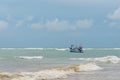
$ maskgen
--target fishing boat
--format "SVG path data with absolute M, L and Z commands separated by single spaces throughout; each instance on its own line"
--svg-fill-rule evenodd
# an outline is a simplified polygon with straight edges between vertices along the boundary
M 79 53 L 83 53 L 83 50 L 81 46 L 77 47 L 74 47 L 72 44 L 70 48 L 69 46 L 69 51 L 72 52 Z

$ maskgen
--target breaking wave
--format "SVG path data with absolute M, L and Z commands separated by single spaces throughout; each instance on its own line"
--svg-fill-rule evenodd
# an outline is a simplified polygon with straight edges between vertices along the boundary
M 2 50 L 53 50 L 64 51 L 69 49 L 67 48 L 0 48 Z
M 0 48 L 2 50 L 15 50 L 17 48 Z
M 55 50 L 61 51 L 65 51 L 69 49 L 65 48 L 55 48 Z
M 24 48 L 22 49 L 31 50 L 44 50 L 44 48 Z
M 120 50 L 120 48 L 84 48 L 84 50 Z
M 104 57 L 94 58 L 70 58 L 70 60 L 79 60 L 90 61 L 94 61 L 103 62 L 116 63 L 120 63 L 120 58 L 116 56 L 108 56 Z
M 17 58 L 24 59 L 43 59 L 43 56 L 20 56 Z
M 69 50 L 69 48 L 0 48 L 2 50 L 17 50 L 15 49 L 20 50 L 61 50 L 62 51 Z M 120 48 L 83 48 L 83 50 L 120 50 Z
M 94 63 L 89 63 L 85 64 L 81 64 L 71 65 L 63 67 L 56 68 L 47 70 L 44 70 L 36 72 L 16 72 L 12 73 L 4 72 L 0 72 L 0 80 L 53 80 L 66 78 L 70 75 L 68 74 L 73 74 L 77 72 L 84 71 L 90 71 L 97 70 L 101 70 L 102 68 L 98 66 Z

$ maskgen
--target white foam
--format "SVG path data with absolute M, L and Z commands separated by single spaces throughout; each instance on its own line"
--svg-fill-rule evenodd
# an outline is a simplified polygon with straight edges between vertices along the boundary
M 92 71 L 97 70 L 101 70 L 102 68 L 98 66 L 94 63 L 87 63 L 89 64 L 80 65 L 80 71 Z
M 84 64 L 80 64 L 72 65 L 61 68 L 60 69 L 60 70 L 69 71 L 79 72 L 80 71 L 90 71 L 101 70 L 102 68 L 94 63 L 86 63 Z M 58 68 L 58 70 L 59 70 L 59 69 Z
M 84 48 L 84 50 L 94 50 L 96 48 Z
M 43 59 L 43 56 L 19 56 L 20 59 Z
M 5 50 L 15 50 L 17 48 L 0 48 L 0 49 Z
M 70 60 L 81 60 L 90 61 L 94 61 L 94 58 L 70 58 Z
M 55 50 L 62 51 L 66 51 L 68 49 L 66 48 L 55 48 Z
M 119 63 L 120 62 L 120 58 L 116 56 L 105 56 L 107 57 L 95 58 L 96 61 L 106 62 L 117 63 Z
M 70 60 L 81 60 L 90 61 L 94 61 L 105 62 L 116 63 L 120 63 L 120 58 L 116 56 L 105 56 L 107 57 L 103 57 L 93 58 L 70 58 Z
M 80 71 L 90 71 L 103 69 L 101 68 L 95 64 L 93 63 L 86 63 L 88 64 L 83 64 L 71 65 L 63 67 L 46 70 L 44 70 L 36 72 L 21 72 L 11 73 L 1 72 L 0 75 L 0 80 L 7 80 L 5 79 L 10 80 L 52 80 L 55 79 L 53 80 L 66 78 L 71 74 L 72 75 L 73 74 Z
M 84 50 L 120 50 L 120 48 L 84 48 Z
M 120 50 L 120 48 L 112 48 L 115 50 Z
M 44 48 L 24 48 L 22 49 L 31 50 L 44 50 Z

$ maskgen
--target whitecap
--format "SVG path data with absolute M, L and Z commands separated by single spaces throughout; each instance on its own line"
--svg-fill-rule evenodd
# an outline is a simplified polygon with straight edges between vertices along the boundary
M 120 62 L 120 58 L 116 56 L 105 56 L 107 57 L 95 58 L 95 61 L 106 62 L 115 63 L 119 63 Z
M 116 63 L 120 63 L 120 58 L 116 56 L 107 56 L 103 57 L 93 58 L 70 58 L 70 60 L 77 60 L 90 61 L 94 61 L 103 62 Z
M 24 48 L 22 49 L 31 50 L 44 50 L 44 48 Z
M 60 67 L 51 69 L 45 70 L 34 72 L 20 72 L 10 73 L 4 72 L 0 72 L 0 80 L 52 80 L 55 79 L 53 80 L 66 78 L 71 74 L 72 75 L 73 74 L 80 71 L 90 71 L 97 70 L 101 70 L 102 68 L 93 63 L 88 63 L 86 64 L 81 64 L 69 65 L 64 67 Z
M 43 56 L 20 56 L 17 58 L 24 59 L 43 59 Z
M 90 63 L 86 64 L 80 65 L 80 71 L 92 71 L 96 70 L 100 70 L 104 69 L 100 67 L 94 63 Z
M 15 50 L 17 48 L 0 48 L 0 49 L 5 50 Z
M 61 51 L 65 51 L 69 49 L 65 48 L 55 48 L 55 50 Z

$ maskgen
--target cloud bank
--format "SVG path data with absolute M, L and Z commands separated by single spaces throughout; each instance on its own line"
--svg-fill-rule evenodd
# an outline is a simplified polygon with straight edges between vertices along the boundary
M 8 22 L 4 21 L 0 21 L 0 29 L 3 29 L 8 27 Z
M 118 19 L 120 19 L 120 7 L 113 12 L 113 13 L 108 15 L 109 20 L 110 19 L 115 19 L 113 20 Z
M 35 28 L 39 29 L 40 28 L 47 28 L 49 30 L 57 31 L 66 30 L 70 30 L 83 29 L 89 28 L 93 26 L 93 20 L 83 19 L 85 20 L 78 20 L 73 23 L 66 20 L 63 20 L 56 19 L 52 20 L 49 20 L 43 23 L 44 24 L 37 23 L 33 23 L 31 24 L 31 28 L 37 29 Z
M 118 8 L 112 13 L 107 15 L 108 20 L 109 22 L 108 23 L 110 27 L 119 27 L 120 25 L 119 20 L 120 22 L 120 7 Z

